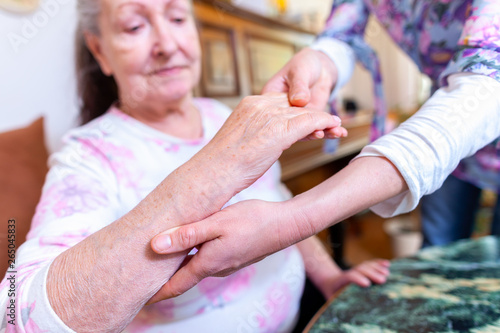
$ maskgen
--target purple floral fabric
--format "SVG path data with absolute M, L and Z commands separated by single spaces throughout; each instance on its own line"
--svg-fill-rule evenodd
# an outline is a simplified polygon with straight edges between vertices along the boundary
M 416 0 L 341 0 L 335 1 L 325 28 L 319 37 L 331 37 L 344 41 L 352 47 L 357 58 L 371 74 L 374 82 L 375 110 L 371 133 L 372 141 L 384 134 L 386 107 L 384 101 L 379 65 L 376 55 L 364 41 L 363 36 L 369 15 L 374 14 L 393 39 L 410 57 L 423 73 L 427 74 L 433 81 L 433 90 L 447 85 L 447 78 L 451 73 L 468 72 L 489 76 L 500 82 L 500 2 L 495 0 L 434 0 L 430 1 Z M 454 173 L 457 177 L 473 183 L 482 188 L 500 189 L 500 139 L 480 150 L 475 156 L 463 160 Z

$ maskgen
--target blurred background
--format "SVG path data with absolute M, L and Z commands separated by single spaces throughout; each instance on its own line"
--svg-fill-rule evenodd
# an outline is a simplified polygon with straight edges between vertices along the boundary
M 0 133 L 0 159 L 4 159 L 0 167 L 0 185 L 4 190 L 0 208 L 2 222 L 15 215 L 28 228 L 43 183 L 47 155 L 59 148 L 61 136 L 70 128 L 78 124 L 73 39 L 76 23 L 76 0 L 0 0 Z M 297 52 L 312 43 L 322 28 L 331 6 L 331 0 L 229 0 L 225 1 L 193 0 L 195 13 L 198 20 L 203 51 L 203 72 L 200 86 L 195 91 L 195 95 L 215 98 L 233 108 L 243 96 L 259 93 L 264 83 Z M 336 143 L 338 148 L 335 154 L 324 154 L 321 142 L 297 143 L 282 156 L 283 180 L 294 194 L 307 190 L 339 170 L 368 142 L 368 132 L 373 106 L 372 82 L 368 73 L 358 65 L 351 80 L 342 90 L 335 102 L 344 124 L 349 129 L 349 136 Z M 419 247 L 418 210 L 410 215 L 398 218 L 400 228 L 368 212 L 363 212 L 337 227 L 320 235 L 331 248 L 339 264 L 354 264 L 373 257 L 391 258 L 402 254 L 392 246 L 393 232 L 412 235 L 402 243 L 414 244 L 410 252 Z M 366 31 L 366 39 L 379 55 L 387 104 L 389 108 L 388 127 L 393 128 L 413 113 L 429 97 L 430 81 L 425 75 L 421 75 L 410 59 L 397 48 L 376 20 L 371 18 Z M 483 224 L 487 223 L 488 214 L 485 210 Z M 8 203 L 14 198 L 18 198 L 16 203 Z M 485 208 L 489 201 L 486 195 Z

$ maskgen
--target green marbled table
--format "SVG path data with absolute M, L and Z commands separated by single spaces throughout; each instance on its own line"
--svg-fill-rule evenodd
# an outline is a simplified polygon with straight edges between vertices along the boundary
M 421 251 L 414 257 L 392 261 L 390 278 L 386 284 L 363 288 L 351 285 L 346 288 L 317 315 L 310 324 L 309 333 L 326 332 L 386 333 L 401 332 L 415 333 L 426 332 L 456 332 L 487 333 L 500 332 L 500 238 L 490 236 L 479 239 L 460 241 L 445 247 L 432 247 Z

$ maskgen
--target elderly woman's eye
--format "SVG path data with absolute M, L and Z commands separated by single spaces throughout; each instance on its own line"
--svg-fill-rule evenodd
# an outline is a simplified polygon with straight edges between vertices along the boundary
M 127 28 L 126 29 L 127 32 L 132 33 L 139 31 L 142 27 L 142 25 L 134 25 L 132 26 L 131 26 Z
M 178 18 L 174 18 L 171 20 L 175 23 L 179 23 L 177 24 L 183 23 L 186 19 L 182 17 L 176 17 Z

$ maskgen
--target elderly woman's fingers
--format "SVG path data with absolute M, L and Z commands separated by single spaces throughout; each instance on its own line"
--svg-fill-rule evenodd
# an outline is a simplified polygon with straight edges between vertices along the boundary
M 346 272 L 346 276 L 347 280 L 351 283 L 354 283 L 362 287 L 367 287 L 371 286 L 371 282 L 369 277 L 368 277 L 363 273 L 356 270 L 348 270 L 350 271 Z
M 216 135 L 204 149 L 205 155 L 218 156 L 218 160 L 223 161 L 229 168 L 219 170 L 230 172 L 232 184 L 240 186 L 235 190 L 240 191 L 247 187 L 263 174 L 281 156 L 282 152 L 298 141 L 312 134 L 312 138 L 316 138 L 320 132 L 340 125 L 340 119 L 325 112 L 304 108 L 290 107 L 286 94 L 272 94 L 270 95 L 245 97 L 236 108 Z
M 387 274 L 384 274 L 374 270 L 367 270 L 361 273 L 363 274 L 371 281 L 377 284 L 382 284 L 386 282 L 387 278 Z
M 308 141 L 321 139 L 325 138 L 325 131 L 323 130 L 318 130 L 310 134 L 306 137 L 305 138 L 300 140 L 301 141 Z
M 367 261 L 357 266 L 357 267 L 369 270 L 375 271 L 381 274 L 387 275 L 390 273 L 389 269 L 390 265 L 390 261 L 381 259 L 378 259 L 374 260 Z
M 332 128 L 323 130 L 318 130 L 309 135 L 305 138 L 299 141 L 306 141 L 322 139 L 338 139 L 343 137 L 347 137 L 348 133 L 346 129 L 342 127 L 336 127 Z
M 390 261 L 389 260 L 381 259 L 375 259 L 377 260 L 372 260 L 366 263 L 369 265 L 375 270 L 376 270 L 384 274 L 389 274 Z
M 295 137 L 296 141 L 304 138 L 312 134 L 322 132 L 327 129 L 334 128 L 340 124 L 340 120 L 337 116 L 333 116 L 324 112 L 310 111 L 296 116 L 289 120 L 288 125 L 288 129 L 290 133 L 296 133 Z M 295 142 L 291 142 L 292 144 Z
M 382 284 L 385 283 L 389 274 L 389 269 L 384 265 L 379 264 L 375 261 L 371 261 L 359 265 L 353 268 L 352 270 L 360 273 L 372 281 L 378 284 Z
M 330 115 L 326 113 L 322 112 L 308 112 L 297 115 L 289 120 L 288 127 L 289 132 L 297 132 L 297 136 L 307 135 L 327 129 L 332 128 L 338 125 L 339 121 L 338 117 Z
M 339 127 L 341 126 L 337 127 L 336 127 L 328 129 L 325 130 L 325 137 L 329 139 L 335 139 L 345 137 L 347 137 L 348 133 L 348 131 L 343 127 Z

